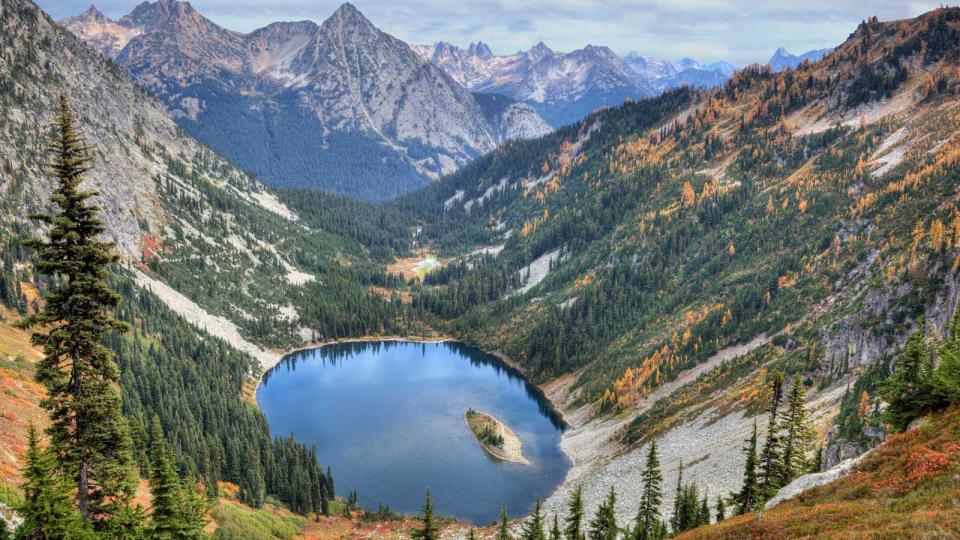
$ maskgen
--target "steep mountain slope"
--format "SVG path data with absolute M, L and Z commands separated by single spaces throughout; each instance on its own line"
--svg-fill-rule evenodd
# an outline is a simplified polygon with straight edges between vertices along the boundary
M 531 110 L 514 110 L 490 121 L 468 91 L 412 52 L 406 44 L 378 30 L 351 5 L 345 4 L 320 26 L 311 22 L 277 23 L 245 35 L 214 25 L 185 2 L 162 0 L 142 4 L 115 24 L 93 10 L 64 22 L 65 26 L 110 57 L 131 77 L 164 101 L 183 128 L 241 166 L 278 186 L 311 186 L 379 201 L 413 189 L 495 147 L 504 135 L 524 137 L 541 135 L 549 129 Z
M 568 53 L 555 52 L 541 42 L 529 50 L 506 56 L 494 56 L 488 46 L 481 42 L 462 49 L 447 42 L 439 42 L 431 46 L 416 46 L 415 51 L 444 70 L 452 77 L 473 91 L 502 94 L 529 105 L 553 126 L 557 127 L 577 121 L 598 107 L 621 104 L 626 98 L 637 99 L 654 95 L 654 88 L 624 61 L 608 48 L 591 45 Z
M 911 21 L 864 22 L 843 45 L 818 63 L 779 73 L 758 66 L 737 73 L 721 88 L 709 91 L 680 90 L 598 113 L 542 139 L 508 145 L 395 206 L 417 212 L 425 222 L 423 233 L 452 260 L 444 269 L 428 277 L 413 302 L 436 315 L 450 332 L 502 353 L 545 386 L 572 425 L 562 443 L 574 464 L 565 486 L 546 501 L 548 510 L 560 510 L 570 486 L 581 481 L 589 504 L 595 506 L 613 484 L 621 495 L 623 520 L 635 515 L 645 443 L 658 436 L 668 485 L 676 479 L 678 460 L 684 460 L 686 477 L 717 494 L 738 488 L 742 467 L 741 451 L 772 371 L 802 374 L 821 435 L 828 431 L 849 386 L 875 362 L 896 350 L 920 316 L 939 331 L 957 304 L 960 230 L 957 170 L 960 9 L 940 9 Z M 843 453 L 833 446 L 827 460 Z
M 0 65 L 4 83 L 0 106 L 8 119 L 0 146 L 5 165 L 2 187 L 4 228 L 22 238 L 35 230 L 24 216 L 46 198 L 49 188 L 42 171 L 46 133 L 41 127 L 49 122 L 58 93 L 66 93 L 77 110 L 85 134 L 97 152 L 89 182 L 100 192 L 109 234 L 127 260 L 179 290 L 210 313 L 235 321 L 246 338 L 273 344 L 295 344 L 301 341 L 299 325 L 291 305 L 291 286 L 312 287 L 311 282 L 328 274 L 341 280 L 347 269 L 320 261 L 319 257 L 339 259 L 352 266 L 348 273 L 364 276 L 364 249 L 354 240 L 308 229 L 260 183 L 182 133 L 158 103 L 139 89 L 111 64 L 58 27 L 48 27 L 46 16 L 34 8 L 10 0 L 4 11 L 22 16 L 4 18 L 5 49 L 11 52 Z M 38 25 L 32 36 L 18 31 L 25 23 Z M 249 293 L 256 288 L 276 292 L 276 296 Z M 368 275 L 383 275 L 370 265 Z M 357 283 L 354 290 L 363 291 L 366 285 Z M 197 275 L 210 280 L 197 283 Z

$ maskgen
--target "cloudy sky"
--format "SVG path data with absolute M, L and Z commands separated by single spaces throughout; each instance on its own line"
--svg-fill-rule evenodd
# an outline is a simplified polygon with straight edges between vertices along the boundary
M 727 60 L 738 65 L 767 60 L 780 45 L 796 53 L 841 43 L 862 19 L 875 14 L 884 20 L 912 17 L 944 3 L 940 0 L 507 0 L 353 0 L 354 5 L 381 29 L 410 43 L 431 43 L 442 39 L 462 46 L 479 39 L 489 44 L 496 54 L 506 54 L 527 48 L 542 40 L 555 50 L 568 51 L 589 44 L 604 44 L 621 54 L 634 51 L 672 60 L 687 56 L 703 61 Z M 232 30 L 248 31 L 278 20 L 325 20 L 342 0 L 192 0 L 193 6 L 210 19 Z M 38 4 L 58 19 L 84 10 L 91 0 L 38 0 Z M 117 18 L 129 12 L 139 0 L 99 0 L 96 5 L 110 17 Z

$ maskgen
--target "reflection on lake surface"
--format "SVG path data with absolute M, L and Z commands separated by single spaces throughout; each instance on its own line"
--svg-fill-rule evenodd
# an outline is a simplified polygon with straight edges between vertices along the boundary
M 492 355 L 459 343 L 420 343 L 385 341 L 340 344 L 293 353 L 266 374 L 256 396 L 275 436 L 294 434 L 299 441 L 316 445 L 322 466 L 332 466 L 338 497 L 356 489 L 363 507 L 375 509 L 378 503 L 388 504 L 393 510 L 411 514 L 419 513 L 425 488 L 429 487 L 437 512 L 483 525 L 497 520 L 501 503 L 506 503 L 511 516 L 526 515 L 538 495 L 546 498 L 562 480 L 570 464 L 558 446 L 563 426 L 539 391 Z M 467 427 L 463 416 L 468 407 L 487 412 L 507 423 L 522 441 L 524 454 L 532 463 L 528 465 L 500 462 L 485 454 Z

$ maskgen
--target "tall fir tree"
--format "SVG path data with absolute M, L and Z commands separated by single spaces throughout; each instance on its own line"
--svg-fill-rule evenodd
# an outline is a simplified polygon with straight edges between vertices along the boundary
M 947 328 L 947 333 L 939 351 L 940 361 L 933 374 L 932 381 L 932 390 L 938 406 L 956 403 L 960 403 L 960 306 L 954 313 L 952 321 Z
M 495 540 L 513 540 L 513 537 L 510 531 L 509 522 L 509 516 L 505 503 L 501 507 L 501 511 L 500 518 L 495 536 Z
M 521 535 L 521 540 L 546 540 L 546 536 L 542 511 L 542 503 L 539 497 L 535 501 L 534 511 L 524 524 Z
M 670 521 L 670 527 L 672 531 L 678 531 L 678 520 L 680 517 L 680 509 L 682 502 L 683 476 L 684 468 L 682 459 L 680 459 L 678 467 L 678 477 L 675 489 L 675 495 L 672 515 Z
M 336 494 L 334 480 L 332 473 L 332 469 L 328 464 L 327 471 L 325 476 L 326 482 L 326 490 L 328 499 L 332 501 L 336 499 Z
M 800 374 L 795 374 L 792 387 L 788 398 L 787 409 L 784 421 L 786 433 L 784 445 L 781 486 L 785 485 L 798 476 L 811 471 L 813 464 L 809 455 L 813 443 L 814 435 L 805 406 L 805 394 Z
M 189 477 L 184 484 L 181 499 L 181 514 L 183 521 L 183 540 L 200 540 L 208 538 L 204 530 L 208 522 L 206 516 L 212 507 L 208 497 L 199 490 L 196 480 Z
M 554 514 L 551 528 L 549 534 L 549 540 L 561 540 L 563 537 L 563 535 L 559 525 L 558 515 Z
M 724 501 L 722 497 L 718 496 L 715 509 L 716 511 L 715 517 L 715 521 L 718 523 L 726 519 L 726 511 Z
M 594 518 L 590 521 L 589 540 L 615 540 L 619 534 L 616 519 L 616 492 L 612 485 L 607 497 L 598 508 Z
M 699 526 L 702 522 L 702 517 L 699 494 L 697 486 L 692 483 L 683 484 L 677 495 L 676 515 L 674 517 L 673 533 L 678 534 L 690 530 Z
M 584 505 L 582 495 L 582 485 L 578 485 L 572 492 L 569 499 L 567 507 L 567 516 L 565 521 L 564 536 L 566 540 L 582 540 L 585 538 L 583 530 L 584 510 Z
M 424 502 L 421 519 L 423 524 L 421 529 L 414 531 L 413 538 L 424 540 L 436 540 L 439 536 L 439 531 L 434 514 L 433 505 L 429 490 L 427 489 L 424 496 Z
M 181 514 L 182 496 L 180 481 L 173 463 L 168 446 L 165 441 L 159 419 L 154 417 L 151 424 L 150 481 L 150 490 L 152 495 L 149 534 L 149 538 L 157 540 L 175 540 L 181 538 L 185 535 L 185 525 Z
M 744 452 L 746 456 L 744 474 L 742 486 L 740 492 L 736 494 L 735 498 L 738 504 L 737 513 L 742 515 L 752 511 L 758 506 L 760 497 L 759 486 L 757 476 L 757 424 L 755 420 L 751 437 L 744 448 Z
M 90 150 L 79 131 L 76 118 L 65 96 L 61 96 L 58 115 L 53 124 L 55 135 L 49 150 L 53 157 L 48 167 L 56 183 L 50 199 L 57 208 L 54 214 L 33 216 L 48 226 L 48 240 L 34 239 L 30 244 L 36 251 L 37 271 L 51 277 L 51 288 L 42 309 L 24 318 L 19 325 L 25 328 L 43 328 L 32 336 L 33 344 L 43 347 L 44 358 L 36 364 L 36 380 L 48 390 L 42 405 L 50 413 L 51 424 L 47 431 L 59 468 L 76 482 L 77 507 L 85 519 L 94 518 L 101 525 L 130 502 L 136 487 L 136 477 L 127 425 L 121 414 L 121 400 L 118 392 L 119 372 L 110 352 L 101 342 L 109 332 L 126 332 L 127 326 L 114 318 L 111 312 L 121 300 L 106 284 L 109 266 L 118 260 L 113 244 L 97 239 L 105 230 L 98 206 L 90 201 L 98 193 L 83 188 L 84 175 L 91 169 Z
M 768 410 L 768 426 L 766 440 L 760 455 L 761 471 L 760 493 L 762 497 L 766 499 L 773 496 L 782 485 L 781 481 L 784 475 L 783 468 L 783 442 L 780 435 L 781 427 L 779 411 L 783 396 L 784 377 L 782 373 L 776 373 L 771 382 L 771 395 Z
M 655 439 L 650 445 L 643 475 L 643 490 L 641 494 L 640 505 L 636 519 L 633 536 L 635 540 L 660 540 L 663 528 L 660 512 L 662 500 L 662 492 L 661 487 L 662 477 Z
M 884 421 L 892 425 L 895 430 L 904 430 L 911 421 L 928 410 L 927 401 L 933 394 L 932 382 L 934 368 L 933 357 L 923 321 L 921 322 L 895 359 L 893 374 L 881 385 L 881 396 L 889 403 L 883 414 Z
M 709 498 L 708 493 L 705 489 L 701 503 L 698 526 L 701 525 L 709 525 L 711 521 L 709 506 Z
M 25 466 L 23 470 L 24 482 L 22 486 L 25 501 L 18 510 L 23 522 L 18 528 L 16 538 L 23 540 L 69 540 L 93 538 L 94 535 L 72 504 L 70 494 L 70 484 L 55 471 L 55 457 L 51 451 L 40 448 L 39 437 L 32 425 L 28 434 L 28 444 Z

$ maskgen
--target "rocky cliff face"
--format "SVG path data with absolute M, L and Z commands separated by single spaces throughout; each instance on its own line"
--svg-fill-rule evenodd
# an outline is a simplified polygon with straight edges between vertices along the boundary
M 376 200 L 392 197 L 452 171 L 510 137 L 536 137 L 550 130 L 532 111 L 514 108 L 504 116 L 488 119 L 470 92 L 440 69 L 419 57 L 403 42 L 378 30 L 354 7 L 346 3 L 320 26 L 308 21 L 272 24 L 249 34 L 234 33 L 211 22 L 185 2 L 160 0 L 142 5 L 116 23 L 89 12 L 63 22 L 74 33 L 117 62 L 133 79 L 162 98 L 178 121 L 189 132 L 264 179 L 280 186 L 311 186 Z

